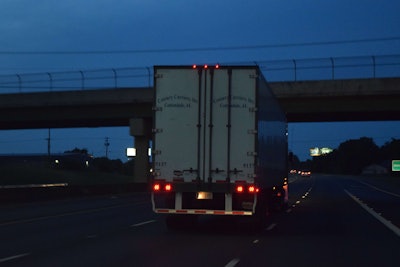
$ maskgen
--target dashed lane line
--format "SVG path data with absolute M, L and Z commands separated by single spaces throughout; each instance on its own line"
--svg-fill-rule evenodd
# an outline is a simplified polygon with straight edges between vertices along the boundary
M 30 253 L 22 253 L 24 254 L 20 254 L 4 258 L 2 258 L 0 259 L 0 263 L 2 263 L 13 260 L 24 257 L 30 255 Z
M 131 225 L 131 227 L 136 227 L 152 223 L 156 222 L 156 220 L 148 220 L 150 221 L 146 221 L 138 223 Z
M 266 229 L 268 231 L 270 231 L 278 225 L 275 223 L 273 223 L 269 225 Z
M 233 259 L 224 266 L 227 267 L 233 267 L 237 265 L 240 261 L 240 259 L 236 258 L 234 259 Z
M 237 265 L 240 261 L 240 259 L 238 258 L 234 258 L 223 267 L 233 267 Z M 277 225 L 277 223 L 272 223 L 266 228 L 265 229 L 266 231 L 270 231 L 274 229 Z M 312 189 L 312 187 L 310 187 L 303 197 L 303 199 L 307 197 L 311 191 Z M 259 240 L 257 239 L 255 240 L 253 240 L 253 244 L 255 244 L 259 243 Z M 288 208 L 286 212 L 289 213 L 293 210 Z M 296 204 L 299 204 L 300 202 L 301 201 L 297 201 Z M 144 223 L 142 223 L 137 224 L 140 225 Z M 131 225 L 134 226 L 136 225 Z M 293 206 L 295 206 L 294 204 Z

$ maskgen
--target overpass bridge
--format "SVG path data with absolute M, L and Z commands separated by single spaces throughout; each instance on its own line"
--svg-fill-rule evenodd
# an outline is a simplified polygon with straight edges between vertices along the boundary
M 129 125 L 129 118 L 151 118 L 152 114 L 151 110 L 153 91 L 152 86 L 153 76 L 151 67 L 143 68 L 128 68 L 46 73 L 4 75 L 0 77 L 0 129 L 58 128 L 75 127 L 119 126 Z M 255 62 L 259 66 L 285 111 L 289 122 L 355 121 L 388 120 L 399 120 L 399 104 L 400 88 L 399 84 L 400 70 L 400 55 L 383 56 L 290 60 Z
M 83 72 L 31 74 L 21 74 L 0 76 L 0 129 L 66 128 L 77 127 L 128 126 L 132 123 L 131 133 L 135 138 L 135 147 L 142 147 L 144 152 L 135 159 L 147 162 L 147 150 L 152 114 L 153 93 L 151 68 L 131 69 L 114 69 Z M 352 58 L 356 63 L 347 58 L 337 59 L 299 60 L 276 62 L 263 62 L 259 65 L 271 87 L 286 113 L 288 122 L 356 121 L 389 120 L 400 120 L 400 55 L 398 56 L 382 57 Z M 289 73 L 289 79 L 283 77 L 282 71 Z M 318 78 L 311 79 L 310 75 L 316 75 Z M 136 170 L 140 174 L 146 169 Z M 131 81 L 126 82 L 125 78 Z M 141 84 L 136 83 L 140 80 Z
M 151 119 L 152 115 L 153 94 L 153 87 L 140 87 L 138 88 L 128 88 L 93 90 L 77 91 L 43 92 L 11 94 L 0 95 L 0 129 L 66 128 L 79 127 L 128 126 L 131 118 L 146 118 Z M 322 81 L 278 82 L 269 83 L 287 115 L 288 122 L 359 121 L 390 120 L 400 120 L 400 78 L 377 78 L 373 79 L 331 80 Z

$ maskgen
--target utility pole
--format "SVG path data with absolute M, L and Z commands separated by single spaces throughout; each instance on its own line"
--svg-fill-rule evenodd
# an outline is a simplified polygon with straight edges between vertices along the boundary
M 50 127 L 48 130 L 48 138 L 46 138 L 47 142 L 47 150 L 48 156 L 50 159 L 51 151 L 51 136 Z
M 106 158 L 108 158 L 108 149 L 110 145 L 109 141 L 109 137 L 105 137 L 105 141 L 104 144 L 105 148 Z

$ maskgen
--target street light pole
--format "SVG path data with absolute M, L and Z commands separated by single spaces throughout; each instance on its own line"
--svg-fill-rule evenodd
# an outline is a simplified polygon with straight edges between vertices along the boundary
M 106 158 L 108 158 L 108 149 L 110 145 L 109 141 L 109 137 L 105 137 L 105 143 L 104 143 L 106 151 L 105 150 L 106 154 Z

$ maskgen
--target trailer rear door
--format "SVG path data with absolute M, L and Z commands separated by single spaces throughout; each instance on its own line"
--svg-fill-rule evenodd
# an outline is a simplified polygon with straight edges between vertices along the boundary
M 220 180 L 233 181 L 238 180 L 242 181 L 253 182 L 254 166 L 255 162 L 256 118 L 255 106 L 256 102 L 256 70 L 251 68 L 239 69 L 241 68 L 222 68 L 215 70 L 210 90 L 213 97 L 207 104 L 211 107 L 208 113 L 209 124 L 213 126 L 209 129 L 207 139 L 210 145 L 207 151 L 209 161 L 207 170 L 211 175 L 213 181 L 222 181 Z
M 198 129 L 197 125 L 199 110 L 199 94 L 198 90 L 199 84 L 199 77 L 197 72 L 189 68 L 155 68 L 155 118 L 153 130 L 155 136 L 155 140 L 153 150 L 154 170 L 158 177 L 171 181 L 174 179 L 189 181 L 196 179 L 198 167 Z
M 155 171 L 159 177 L 168 180 L 199 181 L 204 183 L 241 181 L 254 182 L 253 178 L 255 165 L 256 129 L 256 78 L 257 72 L 255 68 L 242 68 L 238 67 L 220 68 L 172 68 L 163 67 L 155 69 L 155 122 L 154 129 L 155 133 L 154 162 Z

